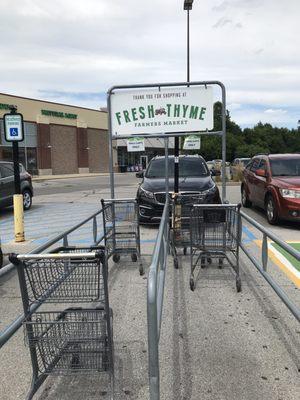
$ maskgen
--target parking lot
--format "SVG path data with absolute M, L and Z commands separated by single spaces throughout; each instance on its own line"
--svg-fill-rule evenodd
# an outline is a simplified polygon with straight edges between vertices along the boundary
M 229 268 L 221 270 L 213 266 L 199 272 L 195 293 L 189 290 L 189 257 L 180 255 L 180 270 L 174 270 L 171 256 L 168 262 L 160 351 L 161 381 L 161 398 L 169 400 L 180 399 L 232 399 L 233 392 L 236 399 L 295 400 L 299 398 L 299 355 L 300 330 L 295 319 L 243 254 L 241 260 L 243 293 L 236 294 L 233 276 Z M 142 253 L 146 274 L 141 278 L 135 265 L 125 258 L 118 265 L 110 261 L 109 286 L 111 305 L 114 311 L 114 331 L 116 366 L 116 399 L 148 399 L 146 297 L 147 273 L 157 233 L 157 227 L 143 226 L 141 231 Z M 100 207 L 100 197 L 110 197 L 107 175 L 98 177 L 34 182 L 35 194 L 33 208 L 25 216 L 25 231 L 28 244 L 13 245 L 12 210 L 1 211 L 2 228 L 1 238 L 5 251 L 28 251 L 88 216 Z M 22 328 L 3 348 L 0 354 L 0 364 L 2 368 L 0 387 L 0 398 L 5 400 L 23 399 L 30 383 L 30 366 L 28 349 L 24 346 L 23 333 Z M 104 399 L 108 397 L 97 377 L 76 377 L 67 378 L 55 377 L 48 378 L 36 396 L 40 399 Z M 0 300 L 1 330 L 22 312 L 16 273 L 12 272 L 0 282 Z M 299 304 L 299 290 L 275 261 L 271 259 L 268 268 L 274 278 L 284 289 L 294 303 Z M 134 197 L 139 180 L 132 174 L 118 174 L 116 178 L 116 197 Z M 260 234 L 245 222 L 243 230 L 243 242 L 256 258 L 260 259 Z M 293 241 L 300 233 L 297 225 L 289 223 L 269 228 L 285 241 Z M 72 244 L 87 244 L 92 242 L 92 226 L 88 226 L 72 237 Z M 229 184 L 227 197 L 233 204 L 240 200 L 239 186 Z M 246 212 L 263 225 L 268 225 L 264 215 L 259 209 L 250 209 Z

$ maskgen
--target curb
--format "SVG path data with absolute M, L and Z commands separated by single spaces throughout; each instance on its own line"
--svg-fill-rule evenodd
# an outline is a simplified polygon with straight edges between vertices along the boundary
M 32 180 L 36 182 L 41 181 L 50 180 L 69 179 L 85 178 L 89 178 L 101 176 L 108 176 L 111 174 L 107 173 L 92 173 L 88 174 L 81 174 L 61 175 L 52 175 L 38 176 L 34 176 L 33 175 Z M 124 175 L 127 173 L 114 173 L 114 175 Z

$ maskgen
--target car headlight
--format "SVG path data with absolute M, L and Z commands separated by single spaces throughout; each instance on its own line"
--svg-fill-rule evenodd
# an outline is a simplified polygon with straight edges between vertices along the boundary
M 289 198 L 300 199 L 300 190 L 283 189 L 279 189 L 281 196 L 285 198 Z
M 154 193 L 151 192 L 146 190 L 141 187 L 140 188 L 140 192 L 141 196 L 149 199 L 154 199 Z
M 206 190 L 200 192 L 202 196 L 203 195 L 206 195 L 211 193 L 215 191 L 216 187 L 216 186 L 214 183 L 213 186 Z

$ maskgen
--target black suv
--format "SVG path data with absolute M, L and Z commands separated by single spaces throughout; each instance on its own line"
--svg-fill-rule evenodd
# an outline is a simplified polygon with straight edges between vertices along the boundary
M 8 207 L 13 205 L 14 185 L 14 168 L 12 162 L 0 161 L 0 208 Z M 31 207 L 32 203 L 33 191 L 31 176 L 20 163 L 21 192 L 23 195 L 23 201 L 24 209 L 27 210 Z
M 139 215 L 141 223 L 157 223 L 160 221 L 166 197 L 165 186 L 165 157 L 156 157 L 151 160 L 145 173 L 141 172 L 136 174 L 137 177 L 143 177 L 143 181 L 140 184 L 137 193 L 137 199 L 139 207 Z M 212 178 L 205 161 L 201 156 L 189 156 L 179 156 L 179 192 L 183 195 L 187 195 L 195 203 L 219 203 L 221 202 L 218 188 Z M 168 168 L 169 172 L 169 195 L 174 192 L 174 156 L 169 156 L 169 164 Z

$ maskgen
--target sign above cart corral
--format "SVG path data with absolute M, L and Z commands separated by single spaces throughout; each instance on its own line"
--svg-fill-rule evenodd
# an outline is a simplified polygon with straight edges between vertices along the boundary
M 134 137 L 127 140 L 127 151 L 130 152 L 141 152 L 145 151 L 145 143 L 144 138 L 136 137 Z
M 111 109 L 110 114 L 112 130 L 112 135 L 116 137 L 140 135 L 182 133 L 184 135 L 191 132 L 199 132 L 213 129 L 213 88 L 210 86 L 192 86 L 190 87 L 177 87 L 143 90 L 125 90 L 114 92 L 111 98 Z

